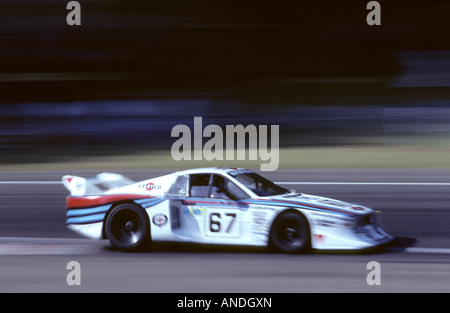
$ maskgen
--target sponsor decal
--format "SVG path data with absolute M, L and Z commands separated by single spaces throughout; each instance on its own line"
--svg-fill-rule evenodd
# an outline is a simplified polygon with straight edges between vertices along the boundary
M 205 214 L 205 209 L 200 207 L 190 207 L 186 209 L 184 209 L 184 211 L 185 215 L 189 215 L 193 216 L 197 215 L 198 216 L 204 216 Z
M 162 214 L 157 214 L 153 216 L 152 220 L 153 224 L 159 227 L 163 226 L 164 225 L 168 222 L 168 219 L 166 215 Z
M 138 185 L 138 188 L 144 188 L 148 191 L 154 190 L 158 190 L 161 189 L 161 185 L 156 185 L 152 182 L 148 182 L 150 183 L 142 183 Z
M 265 211 L 252 211 L 252 217 L 251 232 L 255 240 L 259 240 L 262 241 L 266 240 L 267 236 L 268 236 L 269 230 L 267 222 L 268 222 L 268 218 Z
M 319 234 L 315 234 L 313 235 L 316 242 L 319 243 L 323 243 L 324 239 L 325 239 L 325 235 Z

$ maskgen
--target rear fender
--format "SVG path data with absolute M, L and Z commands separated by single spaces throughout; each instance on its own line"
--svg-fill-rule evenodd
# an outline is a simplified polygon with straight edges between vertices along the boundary
M 81 196 L 85 194 L 86 192 L 86 179 L 82 177 L 74 176 L 70 175 L 67 175 L 62 177 L 62 182 L 65 188 L 69 190 L 70 194 L 73 196 Z

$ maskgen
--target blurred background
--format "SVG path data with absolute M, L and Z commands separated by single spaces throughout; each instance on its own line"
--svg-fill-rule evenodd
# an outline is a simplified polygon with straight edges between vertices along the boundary
M 450 3 L 446 1 L 423 0 L 419 1 L 381 1 L 381 26 L 369 26 L 366 22 L 368 1 L 344 0 L 333 1 L 177 0 L 81 0 L 81 26 L 69 26 L 66 22 L 68 0 L 0 0 L 0 160 L 2 164 L 52 162 L 74 156 L 124 154 L 142 151 L 166 151 L 167 157 L 174 139 L 169 133 L 176 124 L 193 125 L 193 116 L 203 116 L 203 124 L 231 124 L 280 125 L 280 146 L 284 148 L 320 146 L 384 147 L 392 145 L 433 141 L 445 145 L 450 135 Z

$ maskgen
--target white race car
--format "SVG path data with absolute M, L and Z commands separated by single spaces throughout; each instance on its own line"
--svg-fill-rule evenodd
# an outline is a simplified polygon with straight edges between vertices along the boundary
M 109 239 L 112 246 L 125 251 L 135 250 L 146 246 L 151 242 L 184 242 L 215 245 L 241 245 L 273 247 L 285 253 L 295 253 L 304 252 L 309 249 L 342 250 L 359 250 L 379 246 L 391 241 L 393 237 L 384 232 L 377 221 L 377 212 L 369 208 L 322 197 L 290 192 L 250 170 L 233 168 L 204 168 L 180 171 L 167 175 L 138 182 L 133 181 L 118 174 L 102 173 L 93 178 L 85 178 L 67 175 L 62 178 L 63 185 L 72 193 L 67 198 L 67 206 L 66 223 L 68 228 L 90 238 Z

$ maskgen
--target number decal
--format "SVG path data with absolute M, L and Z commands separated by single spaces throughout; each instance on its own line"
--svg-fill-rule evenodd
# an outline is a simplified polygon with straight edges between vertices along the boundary
M 220 218 L 221 217 L 220 213 L 210 213 L 209 224 L 209 228 L 210 232 L 216 232 L 214 233 L 220 232 L 221 227 Z
M 228 216 L 232 217 L 232 218 L 227 228 L 226 232 L 229 233 L 230 233 L 230 231 L 234 223 L 236 217 L 236 213 L 227 213 L 226 216 Z
M 239 215 L 237 210 L 219 209 L 221 210 L 214 210 L 208 212 L 208 218 L 206 221 L 206 236 L 239 236 L 239 226 L 238 219 Z

